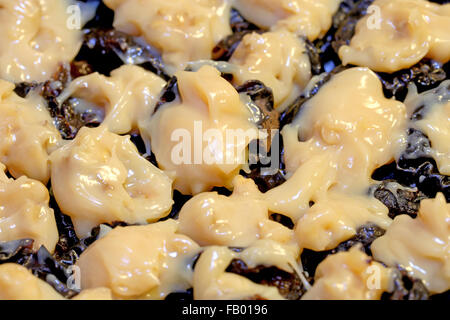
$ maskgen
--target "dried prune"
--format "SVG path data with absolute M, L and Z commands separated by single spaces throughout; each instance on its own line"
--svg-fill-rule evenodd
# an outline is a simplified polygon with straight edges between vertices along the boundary
M 319 92 L 320 88 L 328 82 L 335 75 L 347 69 L 347 67 L 340 65 L 329 72 L 325 72 L 321 74 L 311 82 L 305 92 L 301 95 L 281 113 L 279 118 L 280 124 L 280 128 L 282 128 L 287 124 L 291 123 L 295 118 L 300 111 L 304 104 Z
M 193 289 L 191 288 L 187 290 L 182 292 L 174 292 L 167 295 L 165 299 L 167 301 L 192 301 L 194 300 L 193 293 Z
M 304 249 L 301 255 L 301 259 L 304 270 L 308 273 L 309 276 L 314 277 L 315 272 L 318 265 L 330 254 L 334 254 L 338 252 L 347 251 L 356 245 L 362 244 L 361 248 L 367 255 L 371 256 L 371 245 L 375 239 L 385 234 L 385 230 L 382 228 L 372 223 L 367 224 L 359 227 L 356 231 L 356 235 L 349 239 L 341 243 L 335 248 L 331 250 L 321 251 L 319 252 L 308 249 Z
M 184 195 L 179 192 L 179 191 L 175 190 L 173 193 L 173 197 L 174 203 L 172 207 L 171 212 L 165 217 L 160 219 L 159 221 L 164 221 L 170 219 L 178 219 L 178 216 L 181 209 L 187 201 L 188 201 L 193 197 L 190 195 Z
M 264 32 L 260 28 L 253 24 L 249 22 L 236 10 L 232 8 L 230 18 L 230 25 L 232 29 L 233 33 L 220 41 L 217 45 L 213 48 L 212 55 L 213 60 L 220 61 L 228 61 L 244 37 L 246 35 L 253 32 Z
M 135 133 L 131 133 L 133 134 L 130 134 L 130 139 L 134 144 L 137 148 L 140 155 L 144 157 L 155 166 L 158 167 L 158 166 L 155 154 L 150 150 L 150 155 L 148 152 L 145 143 L 140 135 Z
M 125 63 L 139 65 L 167 80 L 170 78 L 166 72 L 159 53 L 149 45 L 138 40 L 134 37 L 114 29 L 109 29 L 94 28 L 84 30 L 84 39 L 83 44 L 78 54 L 75 58 L 75 61 L 86 61 L 92 66 L 94 70 L 105 75 L 109 75 L 111 71 L 119 67 Z
M 247 20 L 241 15 L 239 11 L 233 8 L 232 7 L 230 14 L 230 25 L 233 32 L 239 32 L 247 30 L 260 30 L 260 28 Z
M 282 171 L 283 170 L 278 170 L 274 173 L 269 172 L 269 173 L 265 172 L 263 167 L 259 166 L 255 166 L 250 168 L 250 173 L 244 172 L 246 171 L 241 171 L 240 174 L 245 177 L 253 180 L 258 187 L 259 190 L 264 193 L 284 183 L 286 180 Z
M 393 219 L 398 215 L 405 214 L 415 218 L 419 209 L 420 201 L 427 198 L 421 191 L 403 186 L 398 183 L 394 180 L 386 180 L 379 184 L 371 187 L 371 193 L 389 209 L 389 217 Z
M 270 215 L 270 219 L 277 222 L 290 229 L 294 229 L 294 223 L 291 218 L 281 214 L 274 213 Z
M 84 28 L 111 28 L 113 27 L 114 15 L 114 11 L 106 6 L 101 0 L 82 0 L 80 1 L 87 2 L 97 2 L 98 4 L 95 15 L 92 19 L 85 24 Z
M 279 113 L 274 108 L 274 98 L 272 90 L 264 85 L 261 81 L 255 80 L 245 81 L 243 85 L 235 87 L 240 94 L 244 93 L 251 99 L 246 104 L 251 113 L 255 123 L 262 129 L 266 129 L 270 132 L 271 129 L 279 129 Z
M 397 267 L 399 268 L 394 269 L 393 280 L 394 288 L 392 292 L 385 292 L 382 296 L 382 300 L 428 300 L 430 295 L 425 285 L 422 280 L 415 278 L 411 277 L 404 269 Z
M 265 142 L 258 140 L 251 141 L 249 147 L 249 171 L 243 170 L 240 171 L 240 175 L 253 180 L 260 191 L 264 193 L 282 184 L 286 181 L 285 174 L 285 166 L 283 156 L 284 155 L 283 142 L 278 131 L 272 138 L 272 144 L 267 152 L 269 140 L 266 144 Z
M 304 284 L 297 273 L 291 273 L 281 270 L 276 267 L 258 266 L 254 268 L 249 268 L 245 262 L 239 259 L 233 259 L 226 270 L 227 272 L 234 273 L 247 278 L 252 281 L 259 284 L 264 285 L 277 287 L 281 295 L 287 299 L 292 300 L 299 300 L 306 291 Z
M 49 252 L 44 246 L 41 246 L 39 250 L 34 254 L 32 259 L 27 264 L 23 265 L 34 273 L 33 274 L 50 284 L 53 288 L 66 298 L 71 298 L 80 292 L 68 287 L 69 278 L 72 274 L 69 266 L 60 262 L 53 256 Z
M 166 84 L 162 91 L 162 92 L 158 101 L 155 106 L 154 111 L 154 113 L 156 113 L 162 105 L 175 101 L 179 96 L 180 95 L 178 87 L 178 83 L 177 79 L 174 75 Z
M 34 241 L 31 239 L 22 239 L 18 240 L 4 242 L 0 242 L 0 264 L 6 263 L 10 263 L 27 264 L 32 257 L 33 251 L 33 245 Z
M 342 45 L 349 45 L 351 40 L 355 33 L 355 29 L 358 22 L 367 12 L 368 7 L 372 4 L 374 0 L 344 0 L 340 5 L 338 12 L 334 15 L 333 20 L 333 27 L 336 29 L 334 39 L 332 46 L 336 53 L 337 53 Z
M 436 61 L 428 59 L 424 59 L 408 69 L 404 69 L 391 74 L 378 72 L 378 75 L 383 85 L 385 96 L 389 98 L 394 97 L 400 101 L 404 100 L 408 92 L 408 84 L 413 83 L 417 86 L 419 93 L 430 89 L 437 85 L 446 79 L 449 69 L 450 64 L 448 63 L 444 65 Z
M 327 67 L 327 63 L 336 66 L 340 64 L 340 60 L 337 54 L 341 46 L 345 45 L 349 45 L 351 40 L 355 33 L 356 24 L 367 12 L 368 7 L 373 3 L 373 0 L 346 0 L 340 3 L 339 9 L 333 18 L 333 26 L 324 38 L 316 41 L 315 46 L 320 49 L 320 58 L 324 67 L 322 71 L 328 71 L 332 66 Z M 427 90 L 446 79 L 449 71 L 450 64 L 443 65 L 436 61 L 428 59 L 424 59 L 413 66 L 407 69 L 400 70 L 391 74 L 380 72 L 377 73 L 383 85 L 384 93 L 388 98 L 394 97 L 398 100 L 403 101 L 406 96 L 408 85 L 413 82 L 418 86 L 420 92 Z M 331 51 L 331 46 L 334 52 Z

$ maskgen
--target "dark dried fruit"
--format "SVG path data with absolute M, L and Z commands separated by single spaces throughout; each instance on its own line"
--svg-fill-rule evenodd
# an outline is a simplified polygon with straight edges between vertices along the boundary
M 303 267 L 310 277 L 314 277 L 317 266 L 330 254 L 334 254 L 340 252 L 347 251 L 356 245 L 362 245 L 361 250 L 363 250 L 367 255 L 371 256 L 371 245 L 375 239 L 385 234 L 385 230 L 378 226 L 371 223 L 369 223 L 358 228 L 355 236 L 341 243 L 335 248 L 331 250 L 323 251 L 319 252 L 308 249 L 304 249 L 301 255 L 301 259 Z
M 405 187 L 399 184 L 394 180 L 386 180 L 381 183 L 372 187 L 371 193 L 389 209 L 389 217 L 393 219 L 398 215 L 405 214 L 415 218 L 419 209 L 420 201 L 426 198 L 424 194 L 418 190 Z
M 167 301 L 192 301 L 194 300 L 193 293 L 193 289 L 191 288 L 183 292 L 174 292 L 167 295 L 165 299 Z
M 154 109 L 154 113 L 156 113 L 162 105 L 173 102 L 174 101 L 180 96 L 177 79 L 174 75 L 167 83 L 163 89 L 159 100 L 156 104 Z
M 22 239 L 6 242 L 0 242 L 0 264 L 6 263 L 10 263 L 27 264 L 32 257 L 33 251 L 33 245 L 34 241 L 31 239 Z
M 78 1 L 89 2 L 96 2 L 100 3 L 98 4 L 94 18 L 87 22 L 84 28 L 112 28 L 113 26 L 114 15 L 114 11 L 106 6 L 103 2 L 104 1 L 92 0 L 80 0 Z
M 277 222 L 290 229 L 294 229 L 294 223 L 291 218 L 281 214 L 273 213 L 272 215 L 271 213 L 270 219 Z
M 223 39 L 213 48 L 212 55 L 212 59 L 218 61 L 228 61 L 231 57 L 241 42 L 244 37 L 248 34 L 254 32 L 254 31 L 245 30 L 245 31 L 236 32 L 228 36 Z
M 246 35 L 253 32 L 263 32 L 260 28 L 253 24 L 249 22 L 236 10 L 232 8 L 230 18 L 230 25 L 233 33 L 220 41 L 213 49 L 212 56 L 213 60 L 220 61 L 227 61 L 229 60 L 243 38 Z
M 436 194 L 439 192 L 443 193 L 447 202 L 450 202 L 450 176 L 441 175 L 437 169 L 434 159 L 424 158 L 409 160 L 401 158 L 398 163 L 394 162 L 379 168 L 373 173 L 372 178 L 379 181 L 390 179 L 395 180 L 401 184 L 412 188 L 416 188 L 428 198 L 435 198 Z
M 307 92 L 305 92 L 300 96 L 280 114 L 279 120 L 280 122 L 280 128 L 282 128 L 287 124 L 291 123 L 295 118 L 300 111 L 304 104 L 319 92 L 320 88 L 328 82 L 335 75 L 347 69 L 348 68 L 341 65 L 328 72 L 322 73 L 319 77 L 317 81 L 311 86 Z
M 233 32 L 233 33 L 238 32 L 249 30 L 260 30 L 260 28 L 252 23 L 248 21 L 240 14 L 238 10 L 237 10 L 233 8 L 231 9 L 230 18 L 230 25 Z
M 340 8 L 333 18 L 333 27 L 336 29 L 334 39 L 332 46 L 335 52 L 338 53 L 340 47 L 344 45 L 349 45 L 351 40 L 355 33 L 355 29 L 358 22 L 367 12 L 368 7 L 372 4 L 374 0 L 345 0 L 340 4 Z
M 265 86 L 261 81 L 255 80 L 246 81 L 243 85 L 236 87 L 236 89 L 239 93 L 244 93 L 252 99 L 246 104 L 251 113 L 254 120 L 259 128 L 268 130 L 269 134 L 271 129 L 279 129 L 279 113 L 274 108 L 274 96 L 271 88 Z
M 339 252 L 346 251 L 350 250 L 354 245 L 362 244 L 362 248 L 366 254 L 370 256 L 372 255 L 371 250 L 371 244 L 379 237 L 383 236 L 386 231 L 382 228 L 374 224 L 367 224 L 358 228 L 355 236 L 350 239 L 339 244 L 335 249 L 331 250 L 331 254 Z
M 402 101 L 404 100 L 408 92 L 408 85 L 413 82 L 417 87 L 419 92 L 421 92 L 429 90 L 443 81 L 446 80 L 449 67 L 449 62 L 445 66 L 438 62 L 428 59 L 423 59 L 415 65 L 408 69 L 404 69 L 391 74 L 378 72 L 378 75 L 383 84 L 385 96 L 389 98 L 394 96 L 397 100 Z
M 385 292 L 382 296 L 382 300 L 428 300 L 430 295 L 427 289 L 422 280 L 415 278 L 411 277 L 405 270 L 401 268 L 394 269 L 394 290 L 389 293 Z
M 64 264 L 60 262 L 54 257 L 50 254 L 48 250 L 42 245 L 41 248 L 34 254 L 32 259 L 26 264 L 24 266 L 32 271 L 33 274 L 38 277 L 50 284 L 54 289 L 66 298 L 70 298 L 74 296 L 80 292 L 68 288 L 67 284 L 70 277 L 72 273 L 69 268 L 69 266 Z
M 247 278 L 252 281 L 259 284 L 264 285 L 277 287 L 281 295 L 287 299 L 292 300 L 299 300 L 306 291 L 304 285 L 299 276 L 295 273 L 289 273 L 274 267 L 258 266 L 254 268 L 249 268 L 245 263 L 245 262 L 239 259 L 233 259 L 226 270 L 227 272 L 234 273 Z
M 173 193 L 173 197 L 174 203 L 172 207 L 171 212 L 165 217 L 160 219 L 159 221 L 164 221 L 170 219 L 178 219 L 179 211 L 180 213 L 181 209 L 187 201 L 188 201 L 193 197 L 190 195 L 184 195 L 179 192 L 179 191 L 175 190 Z
M 82 60 L 86 61 L 92 66 L 94 70 L 103 74 L 109 75 L 111 71 L 119 67 L 125 63 L 139 65 L 148 70 L 153 72 L 166 80 L 170 78 L 165 71 L 161 58 L 157 51 L 149 45 L 138 41 L 133 37 L 122 32 L 112 29 L 105 29 L 93 28 L 84 31 L 84 41 L 82 47 L 75 60 L 78 61 Z

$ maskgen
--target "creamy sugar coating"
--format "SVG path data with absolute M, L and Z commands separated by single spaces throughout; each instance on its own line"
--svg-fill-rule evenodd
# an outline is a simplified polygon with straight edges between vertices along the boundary
M 62 300 L 64 299 L 51 285 L 35 276 L 31 272 L 21 265 L 12 263 L 8 263 L 0 265 L 0 300 Z M 111 300 L 112 298 L 111 291 L 107 288 L 103 288 L 99 288 L 82 290 L 73 300 Z
M 195 266 L 193 281 L 194 295 L 194 299 L 199 300 L 236 300 L 260 298 L 272 300 L 282 300 L 283 298 L 276 287 L 271 287 L 257 284 L 246 278 L 233 273 L 226 272 L 227 268 L 233 259 L 238 258 L 238 255 L 230 250 L 226 247 L 222 247 L 212 246 L 203 251 Z
M 49 208 L 49 195 L 48 191 L 44 185 L 38 181 L 23 176 L 16 180 L 12 179 L 8 179 L 4 172 L 5 168 L 0 162 L 0 241 L 10 241 L 19 239 L 30 238 L 34 240 L 34 248 L 37 249 L 43 244 L 49 251 L 53 252 L 59 237 L 54 215 L 53 209 Z
M 252 180 L 237 176 L 234 181 L 234 189 L 233 194 L 229 197 L 220 195 L 216 192 L 202 193 L 195 196 L 186 203 L 182 208 L 179 214 L 180 232 L 189 236 L 202 246 L 215 245 L 242 247 L 247 247 L 259 239 L 271 239 L 286 244 L 292 243 L 293 237 L 293 231 L 280 224 L 269 219 L 269 214 L 268 205 Z
M 0 26 L 2 33 L 0 40 L 0 77 L 13 82 L 34 81 L 46 81 L 57 71 L 58 66 L 62 63 L 71 61 L 78 52 L 82 42 L 82 34 L 79 29 L 73 28 L 68 23 L 70 16 L 67 12 L 68 7 L 74 4 L 74 1 L 64 0 L 0 0 Z
M 287 31 L 281 30 L 280 31 L 268 32 L 261 34 L 254 32 L 245 36 L 234 52 L 229 62 L 239 66 L 238 72 L 234 73 L 235 78 L 232 80 L 241 86 L 245 81 L 257 79 L 261 81 L 273 90 L 276 108 L 282 109 L 299 96 L 311 78 L 311 66 L 308 55 L 305 48 L 304 41 Z
M 55 127 L 42 99 L 36 95 L 30 94 L 25 100 L 14 93 L 14 84 L 0 79 L 0 161 L 5 164 L 10 174 L 17 178 L 24 175 L 47 184 L 50 174 L 49 157 L 49 153 L 58 147 L 61 140 L 61 136 Z
M 365 68 L 353 68 L 337 74 L 310 100 L 304 105 L 297 119 L 282 130 L 285 149 L 285 161 L 289 179 L 284 184 L 269 191 L 264 195 L 271 212 L 283 214 L 291 218 L 296 225 L 295 234 L 300 247 L 321 251 L 332 248 L 354 235 L 359 226 L 371 222 L 386 228 L 391 223 L 387 208 L 380 202 L 367 194 L 368 188 L 372 182 L 371 175 L 374 169 L 392 160 L 402 151 L 404 146 L 407 117 L 406 107 L 401 103 L 384 97 L 380 81 L 373 72 Z
M 77 234 L 81 237 L 87 235 L 93 227 L 105 222 L 122 221 L 129 223 L 144 223 L 156 221 L 170 211 L 173 202 L 172 197 L 171 179 L 139 154 L 134 144 L 130 141 L 129 136 L 120 136 L 108 131 L 106 127 L 101 126 L 97 128 L 82 127 L 76 138 L 51 154 L 51 174 L 52 186 L 56 201 L 63 212 L 71 217 L 74 223 Z
M 192 286 L 192 273 L 188 267 L 189 263 L 199 250 L 198 245 L 188 237 L 178 233 L 178 223 L 174 220 L 170 220 L 142 226 L 136 226 L 118 227 L 112 230 L 102 238 L 93 243 L 86 251 L 82 253 L 77 263 L 81 271 L 81 285 L 83 289 L 101 287 L 110 288 L 114 297 L 121 299 L 146 298 L 153 299 L 163 299 L 167 294 L 177 291 L 184 291 Z
M 431 293 L 441 293 L 450 289 L 450 204 L 447 203 L 442 193 L 438 193 L 435 199 L 427 199 L 421 201 L 418 217 L 413 219 L 407 215 L 403 215 L 397 216 L 392 224 L 387 230 L 385 235 L 375 240 L 371 247 L 374 257 L 390 266 L 400 265 L 415 277 L 423 280 Z
M 174 69 L 184 69 L 186 63 L 190 61 L 210 59 L 214 46 L 223 38 L 232 33 L 229 25 L 230 7 L 228 1 L 222 0 L 104 0 L 105 4 L 115 12 L 114 27 L 122 31 L 135 36 L 141 36 L 151 45 L 159 50 L 165 63 Z
M 446 175 L 450 175 L 450 80 L 446 80 L 437 88 L 417 95 L 417 88 L 411 86 L 407 97 L 405 103 L 408 108 L 409 114 L 412 117 L 415 111 L 421 108 L 420 113 L 425 115 L 418 120 L 410 122 L 410 127 L 420 130 L 427 136 L 431 143 L 431 149 L 423 150 L 436 160 L 440 173 Z
M 370 176 L 376 168 L 393 160 L 404 148 L 406 139 L 405 135 L 407 119 L 407 112 L 404 104 L 395 100 L 385 98 L 382 89 L 382 85 L 376 74 L 366 68 L 351 68 L 336 75 L 320 89 L 319 93 L 306 103 L 292 125 L 285 127 L 282 132 L 286 150 L 286 165 L 288 172 L 292 172 L 312 157 L 325 151 L 333 152 L 333 162 L 337 169 L 337 188 L 341 190 L 359 191 L 369 185 L 371 181 Z
M 376 0 L 373 4 L 374 8 L 373 13 L 362 18 L 357 24 L 355 34 L 352 39 L 349 46 L 342 46 L 339 51 L 339 55 L 344 65 L 350 64 L 368 67 L 376 71 L 391 73 L 402 69 L 409 68 L 424 58 L 430 58 L 445 64 L 450 58 L 450 4 L 439 4 L 424 0 Z
M 316 251 L 330 250 L 334 248 L 344 241 L 356 234 L 356 229 L 360 226 L 369 223 L 373 223 L 385 229 L 391 224 L 392 220 L 387 216 L 388 210 L 381 202 L 374 198 L 370 198 L 364 195 L 348 195 L 336 192 L 337 193 L 330 192 L 325 198 L 321 199 L 308 210 L 298 221 L 295 228 L 295 234 L 299 243 L 300 249 L 310 249 Z
M 256 125 L 250 121 L 250 112 L 242 102 L 238 93 L 232 85 L 221 76 L 219 71 L 210 66 L 204 66 L 195 72 L 180 71 L 176 74 L 181 101 L 177 100 L 172 103 L 161 106 L 148 122 L 141 124 L 141 130 L 144 140 L 150 140 L 151 147 L 161 168 L 166 171 L 174 173 L 174 188 L 185 194 L 196 194 L 217 187 L 231 187 L 232 181 L 246 161 L 246 150 L 248 143 L 259 134 Z
M 391 274 L 390 270 L 379 263 L 374 261 L 357 247 L 354 247 L 347 252 L 340 252 L 336 254 L 330 255 L 317 267 L 314 285 L 303 295 L 302 299 L 307 300 L 379 300 L 383 292 L 388 292 L 391 288 Z
M 32 273 L 24 267 L 18 264 L 11 263 L 8 263 L 0 265 L 0 300 L 60 300 L 64 299 L 61 295 L 54 290 L 48 283 L 32 275 Z
M 332 22 L 332 17 L 339 7 L 341 0 L 235 0 L 233 3 L 234 7 L 248 20 L 262 28 L 276 30 L 281 29 L 285 29 L 299 36 L 307 37 L 311 41 L 323 36 L 331 26 Z
M 107 127 L 111 132 L 119 134 L 126 134 L 138 128 L 138 122 L 150 117 L 153 112 L 157 99 L 162 90 L 165 85 L 165 81 L 151 72 L 134 65 L 124 65 L 112 71 L 110 77 L 107 77 L 98 73 L 93 73 L 82 77 L 76 78 L 62 94 L 57 98 L 61 102 L 70 97 L 77 99 L 76 110 L 82 112 L 91 109 L 98 110 L 105 115 L 102 124 Z

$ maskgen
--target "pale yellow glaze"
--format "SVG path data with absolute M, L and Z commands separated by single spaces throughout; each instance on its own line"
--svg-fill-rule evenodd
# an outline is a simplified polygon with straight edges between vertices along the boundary
M 238 72 L 235 72 L 233 81 L 240 85 L 246 81 L 255 79 L 259 80 L 272 89 L 274 95 L 276 108 L 282 109 L 296 98 L 300 94 L 311 78 L 311 65 L 303 41 L 287 31 L 277 31 L 260 34 L 254 33 L 246 35 L 233 54 L 229 62 L 239 66 Z
M 385 235 L 375 240 L 371 247 L 374 257 L 390 266 L 400 265 L 416 278 L 423 279 L 430 292 L 435 293 L 441 293 L 450 289 L 450 204 L 446 203 L 444 196 L 439 193 L 435 199 L 427 199 L 421 201 L 418 217 L 414 219 L 407 215 L 403 215 L 397 216 L 392 224 L 388 229 Z
M 27 178 L 23 176 L 16 180 L 12 179 L 8 179 L 4 172 L 5 167 L 0 162 L 0 241 L 9 241 L 27 238 L 34 239 L 34 249 L 38 249 L 42 244 L 52 253 L 59 238 L 53 210 L 49 207 L 49 195 L 48 191 L 43 184 L 38 181 Z
M 172 198 L 171 179 L 140 155 L 128 136 L 122 137 L 110 132 L 103 126 L 96 128 L 82 127 L 75 139 L 51 154 L 51 180 L 56 201 L 63 212 L 71 217 L 74 223 L 76 231 L 79 236 L 86 236 L 94 226 L 104 222 L 122 221 L 130 223 L 143 223 L 155 221 L 164 216 L 170 211 L 173 202 Z
M 261 298 L 273 300 L 279 300 L 284 299 L 279 293 L 277 288 L 257 284 L 246 278 L 233 273 L 229 273 L 225 271 L 236 254 L 225 247 L 215 247 L 214 246 L 206 249 L 201 255 L 196 264 L 194 275 L 194 280 L 193 284 L 194 292 L 194 298 L 197 300 L 232 300 Z
M 383 204 L 374 198 L 370 198 L 366 196 L 351 195 L 347 195 L 340 193 L 329 193 L 324 199 L 320 199 L 298 220 L 295 231 L 298 242 L 301 249 L 310 249 L 316 251 L 330 250 L 334 248 L 342 242 L 350 238 L 356 233 L 356 229 L 360 226 L 369 223 L 373 223 L 383 228 L 387 228 L 391 223 L 392 220 L 387 216 L 388 210 Z
M 268 205 L 252 180 L 237 176 L 234 181 L 234 190 L 232 195 L 228 197 L 217 194 L 217 192 L 201 193 L 190 200 L 184 205 L 179 214 L 180 232 L 189 236 L 203 246 L 212 245 L 217 245 L 247 247 L 259 239 L 271 239 L 286 244 L 292 241 L 293 237 L 292 231 L 278 223 L 269 219 Z
M 316 271 L 314 286 L 303 295 L 302 299 L 307 300 L 375 300 L 380 299 L 382 293 L 391 289 L 391 271 L 379 263 L 371 261 L 371 258 L 364 253 L 358 247 L 354 247 L 347 252 L 342 252 L 328 256 L 318 267 Z
M 109 131 L 119 134 L 125 134 L 130 132 L 138 127 L 138 122 L 144 119 L 150 118 L 155 106 L 158 97 L 165 84 L 164 80 L 152 73 L 140 67 L 132 65 L 124 65 L 119 68 L 112 71 L 110 77 L 95 73 L 75 79 L 63 93 L 57 98 L 61 103 L 69 97 L 77 98 L 79 111 L 84 111 L 91 108 L 101 110 L 104 114 L 104 118 L 103 125 L 108 127 Z
M 250 113 L 241 101 L 237 92 L 232 85 L 220 76 L 220 72 L 211 66 L 203 66 L 196 72 L 181 71 L 176 74 L 181 100 L 161 106 L 148 123 L 141 123 L 140 129 L 144 139 L 151 140 L 150 144 L 160 167 L 168 172 L 174 172 L 174 188 L 185 194 L 195 194 L 209 190 L 215 186 L 231 187 L 232 180 L 246 162 L 245 151 L 248 144 L 258 133 L 256 126 L 249 121 Z M 234 132 L 240 133 L 241 139 L 228 140 L 227 135 Z
M 177 222 L 173 220 L 142 226 L 117 227 L 102 238 L 93 243 L 81 256 L 77 264 L 81 270 L 81 284 L 83 289 L 89 288 L 104 287 L 110 288 L 114 297 L 123 299 L 144 298 L 162 299 L 170 292 L 187 290 L 192 284 L 192 276 L 187 267 L 188 260 L 198 251 L 198 245 L 189 238 L 177 233 Z
M 24 267 L 20 265 L 12 263 L 8 263 L 0 265 L 0 300 L 63 300 L 63 297 L 56 292 L 51 286 L 44 281 L 34 276 Z
M 82 32 L 75 28 L 71 28 L 72 24 L 68 23 L 70 16 L 67 12 L 68 7 L 75 3 L 70 0 L 0 0 L 0 26 L 2 33 L 0 40 L 0 78 L 15 82 L 30 81 L 46 81 L 57 71 L 59 64 L 72 61 L 82 44 Z
M 420 108 L 423 116 L 419 121 L 410 121 L 410 127 L 419 130 L 427 136 L 431 143 L 431 150 L 423 150 L 436 160 L 440 173 L 446 175 L 450 175 L 450 107 L 449 94 L 444 95 L 450 85 L 450 80 L 446 80 L 440 84 L 438 88 L 419 94 L 417 92 L 417 88 L 413 85 L 409 87 L 409 91 L 405 103 L 408 108 L 410 117 Z
M 275 30 L 281 29 L 285 29 L 293 33 L 298 36 L 304 36 L 311 40 L 321 37 L 326 33 L 331 26 L 332 21 L 332 17 L 339 7 L 340 0 L 235 0 L 234 5 L 245 18 L 259 26 L 267 29 L 271 28 Z
M 334 165 L 338 167 L 336 187 L 341 190 L 359 191 L 370 183 L 370 177 L 373 171 L 380 166 L 393 160 L 395 156 L 401 152 L 405 144 L 405 132 L 407 120 L 407 114 L 405 105 L 398 101 L 384 98 L 381 82 L 373 72 L 365 68 L 352 68 L 336 75 L 320 89 L 319 93 L 306 103 L 298 117 L 291 126 L 287 126 L 283 130 L 286 152 L 286 164 L 288 172 L 293 172 L 298 166 L 317 154 L 329 151 L 334 153 L 333 159 Z
M 450 60 L 450 4 L 441 5 L 424 0 L 377 0 L 372 4 L 376 9 L 370 14 L 360 20 L 357 25 L 355 34 L 352 39 L 349 46 L 342 46 L 339 51 L 339 55 L 344 65 L 351 64 L 368 67 L 375 71 L 392 72 L 411 67 L 425 57 L 444 63 Z
M 230 6 L 226 0 L 172 0 L 168 1 L 162 0 L 104 0 L 105 4 L 115 11 L 114 27 L 133 36 L 142 36 L 150 44 L 161 52 L 163 60 L 171 67 L 175 69 L 183 69 L 187 62 L 211 58 L 212 50 L 218 41 L 232 33 L 229 24 Z
M 354 235 L 358 227 L 367 223 L 374 223 L 383 227 L 389 226 L 391 221 L 388 216 L 388 209 L 379 201 L 368 195 L 368 189 L 372 182 L 371 175 L 374 169 L 394 159 L 404 149 L 407 114 L 405 107 L 402 103 L 384 98 L 380 82 L 374 73 L 365 68 L 354 68 L 335 75 L 316 95 L 303 106 L 297 119 L 282 130 L 285 149 L 285 160 L 289 179 L 284 184 L 267 192 L 264 199 L 269 202 L 269 211 L 289 216 L 296 225 L 295 234 L 300 247 L 319 251 L 331 249 Z
M 38 96 L 34 94 L 30 94 L 26 99 L 21 98 L 13 92 L 14 88 L 14 84 L 0 79 L 0 161 L 5 164 L 8 170 L 13 176 L 17 178 L 24 175 L 47 184 L 50 174 L 49 157 L 49 153 L 58 147 L 61 140 L 61 136 L 55 127 L 42 99 Z

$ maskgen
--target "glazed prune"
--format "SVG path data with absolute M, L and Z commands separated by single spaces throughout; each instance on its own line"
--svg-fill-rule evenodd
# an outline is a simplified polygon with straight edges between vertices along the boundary
M 394 269 L 393 280 L 394 288 L 392 292 L 385 292 L 382 296 L 382 300 L 428 300 L 430 295 L 425 285 L 422 280 L 415 278 L 411 277 L 403 268 Z
M 255 80 L 245 81 L 243 85 L 235 87 L 240 94 L 245 93 L 251 100 L 251 102 L 246 104 L 250 111 L 255 122 L 261 129 L 265 129 L 269 131 L 272 129 L 279 129 L 279 113 L 274 108 L 274 98 L 272 89 L 264 85 L 261 81 Z
M 244 37 L 246 35 L 253 32 L 257 32 L 261 33 L 263 31 L 253 24 L 249 22 L 236 10 L 232 8 L 230 18 L 230 25 L 233 32 L 232 34 L 223 39 L 213 48 L 212 55 L 213 60 L 220 61 L 228 61 Z
M 166 80 L 170 78 L 166 72 L 159 53 L 149 45 L 140 41 L 133 37 L 117 30 L 113 29 L 92 28 L 84 30 L 84 41 L 79 53 L 75 58 L 75 61 L 86 60 L 92 66 L 94 70 L 105 75 L 109 75 L 112 70 L 116 69 L 125 63 L 139 65 L 148 70 L 160 76 Z
M 371 245 L 375 239 L 385 234 L 385 230 L 377 225 L 370 223 L 359 227 L 356 232 L 356 235 L 349 239 L 339 244 L 336 248 L 329 250 L 319 252 L 308 249 L 304 249 L 301 255 L 301 259 L 303 267 L 310 277 L 314 277 L 315 272 L 318 265 L 330 254 L 334 254 L 338 252 L 347 251 L 356 245 L 362 244 L 361 248 L 367 255 L 371 256 Z
M 329 72 L 325 72 L 316 77 L 314 82 L 310 83 L 308 87 L 302 95 L 301 95 L 281 113 L 279 118 L 280 124 L 280 128 L 283 128 L 287 124 L 291 123 L 295 118 L 302 108 L 304 104 L 319 92 L 320 88 L 328 82 L 334 75 L 339 73 L 347 69 L 347 67 L 340 65 Z
M 167 301 L 192 301 L 194 300 L 193 293 L 193 289 L 191 288 L 187 290 L 182 292 L 174 292 L 167 295 L 165 299 Z
M 408 69 L 404 69 L 391 74 L 378 72 L 377 74 L 382 82 L 385 95 L 387 98 L 394 97 L 400 101 L 404 100 L 408 92 L 408 84 L 413 83 L 417 86 L 419 93 L 430 89 L 437 85 L 446 79 L 449 67 L 450 64 L 444 65 L 431 59 L 423 59 L 415 65 Z
M 259 284 L 277 287 L 281 295 L 287 299 L 292 300 L 299 300 L 306 291 L 305 287 L 301 279 L 295 272 L 291 273 L 281 270 L 275 267 L 258 266 L 254 268 L 249 268 L 244 261 L 237 259 L 233 259 L 226 270 L 227 272 L 234 273 L 247 278 L 252 281 Z
M 162 91 L 162 92 L 158 101 L 155 106 L 154 111 L 154 113 L 156 113 L 162 105 L 175 101 L 180 95 L 178 87 L 178 81 L 177 79 L 174 75 L 166 84 Z
M 31 239 L 22 239 L 18 240 L 4 242 L 0 242 L 0 264 L 6 263 L 10 263 L 27 264 L 32 257 L 33 251 L 33 245 L 34 241 Z
M 386 180 L 381 183 L 372 187 L 371 193 L 389 209 L 389 217 L 393 219 L 398 215 L 405 214 L 415 218 L 419 209 L 420 201 L 427 198 L 420 190 L 405 187 L 399 184 L 394 180 Z

